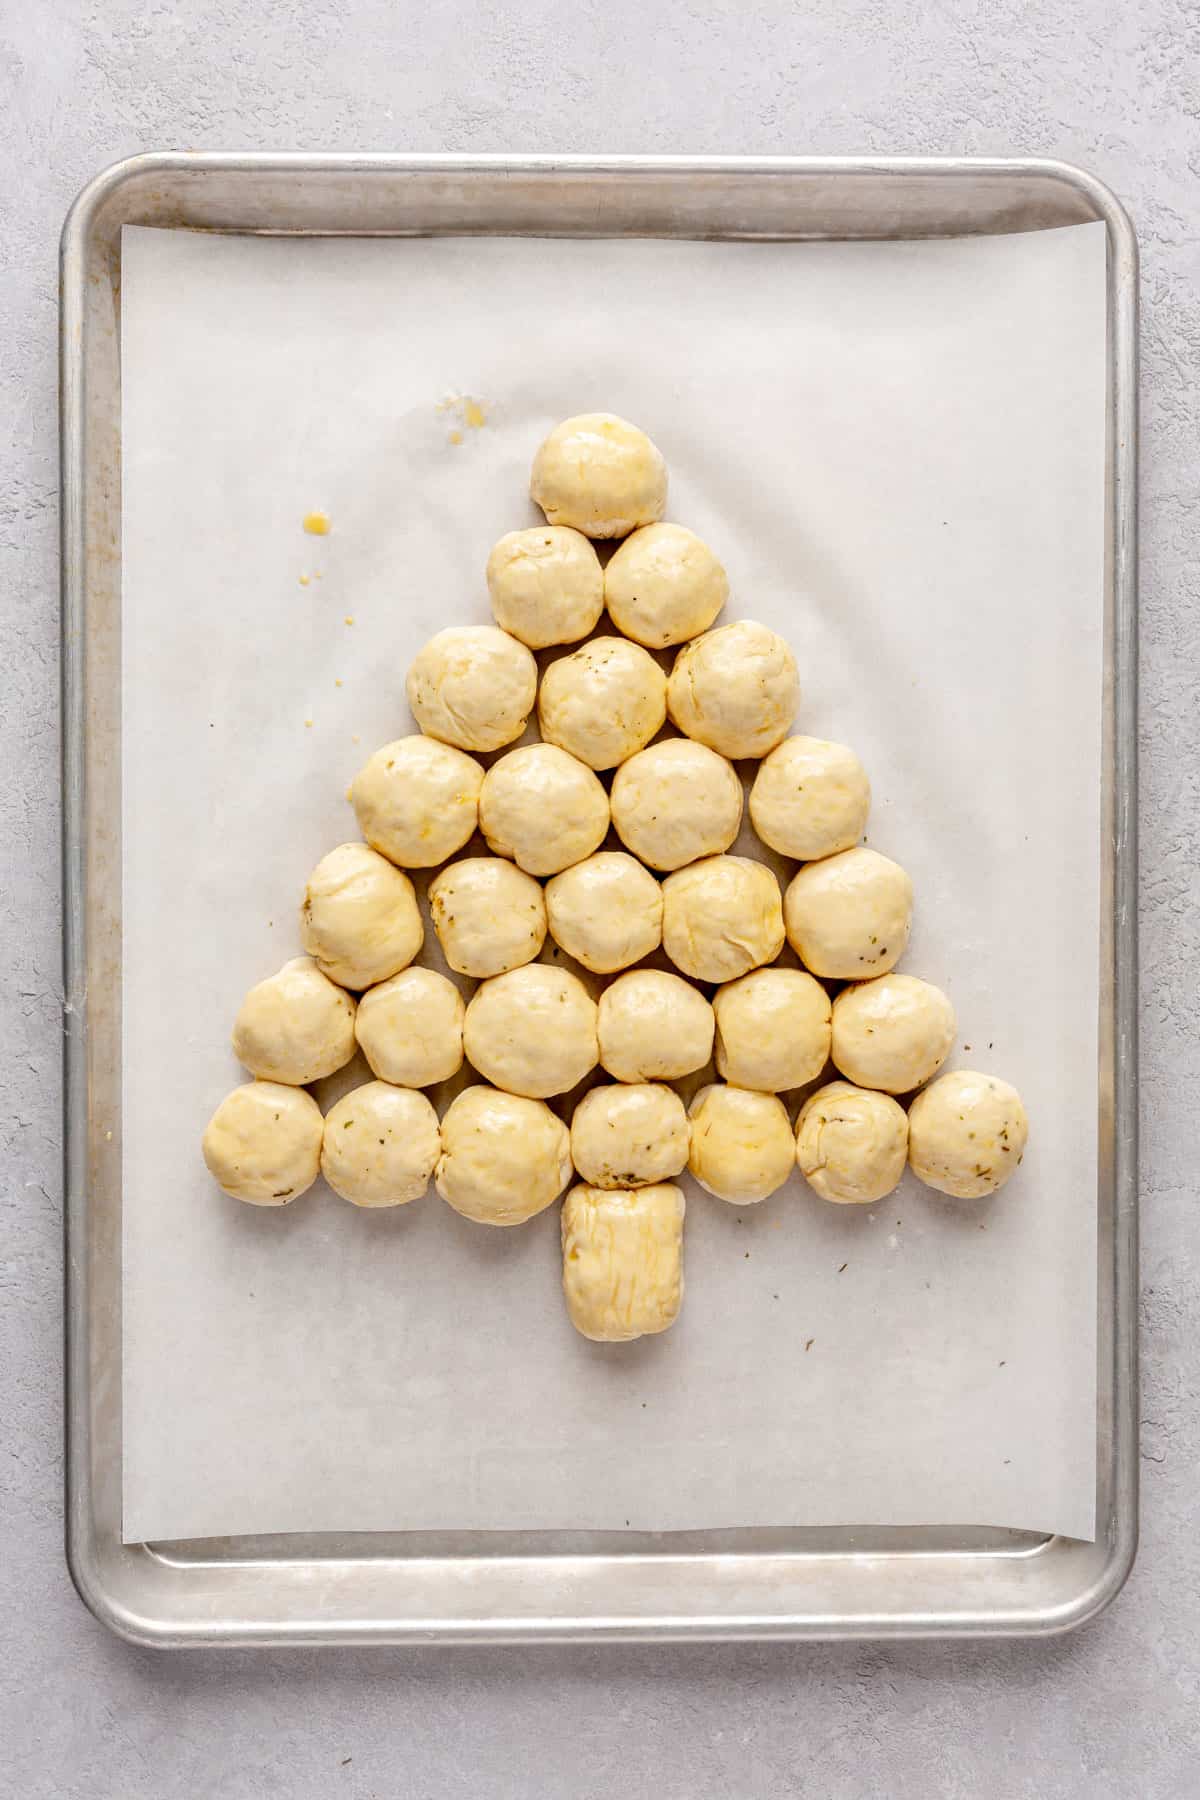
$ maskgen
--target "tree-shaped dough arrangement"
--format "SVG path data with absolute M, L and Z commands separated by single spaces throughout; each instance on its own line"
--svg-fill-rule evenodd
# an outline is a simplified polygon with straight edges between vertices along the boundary
M 249 991 L 233 1024 L 233 1050 L 253 1078 L 221 1102 L 203 1135 L 204 1160 L 227 1195 L 258 1205 L 287 1205 L 323 1175 L 334 1192 L 361 1209 L 411 1204 L 430 1186 L 461 1215 L 489 1226 L 516 1226 L 562 1201 L 563 1289 L 571 1323 L 589 1339 L 618 1342 L 670 1327 L 683 1296 L 684 1168 L 717 1200 L 740 1206 L 766 1201 L 797 1168 L 821 1201 L 870 1205 L 893 1191 L 908 1164 L 923 1183 L 962 1200 L 995 1192 L 1021 1163 L 1028 1123 L 1018 1092 L 993 1074 L 943 1069 L 958 1030 L 951 1000 L 933 984 L 896 969 L 909 941 L 914 889 L 903 867 L 862 842 L 870 804 L 869 777 L 851 748 L 790 732 L 801 701 L 796 658 L 782 637 L 749 619 L 717 625 L 730 585 L 716 554 L 686 527 L 666 522 L 667 466 L 655 443 L 629 422 L 600 412 L 570 418 L 551 431 L 534 458 L 530 491 L 548 523 L 503 536 L 486 563 L 494 624 L 448 627 L 423 647 L 407 672 L 407 699 L 419 732 L 383 746 L 363 766 L 349 791 L 361 837 L 330 850 L 310 875 L 300 913 L 303 954 Z M 307 1087 L 345 1067 L 360 1049 L 374 1076 L 322 1113 Z M 785 888 L 761 855 L 732 853 L 741 833 L 797 866 Z M 413 874 L 427 880 L 427 907 L 444 972 L 435 967 Z M 541 739 L 513 748 L 536 712 Z M 603 566 L 594 541 L 622 540 Z

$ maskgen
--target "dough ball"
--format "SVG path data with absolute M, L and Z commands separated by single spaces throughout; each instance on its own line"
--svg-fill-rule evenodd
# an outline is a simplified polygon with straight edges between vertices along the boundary
M 784 898 L 784 916 L 788 940 L 806 966 L 818 977 L 857 980 L 889 971 L 904 953 L 910 932 L 913 896 L 911 879 L 900 866 L 873 850 L 860 845 L 801 868 L 789 883 Z
M 651 440 L 636 427 L 610 413 L 593 413 L 573 417 L 556 426 L 538 449 L 532 468 L 530 494 L 552 525 L 570 526 L 594 539 L 622 538 L 635 528 L 661 519 L 666 502 L 667 470 L 663 457 Z
M 568 1091 L 597 1065 L 597 1007 L 578 978 L 565 970 L 542 964 L 529 964 L 483 982 L 467 1006 L 464 1027 L 464 1046 L 468 1061 L 488 1081 L 505 1091 L 542 1099 Z
M 319 1080 L 344 1066 L 354 1054 L 355 1004 L 352 998 L 323 974 L 311 958 L 302 957 L 286 962 L 276 974 L 250 988 L 235 1019 L 232 1037 L 234 1054 L 255 1077 L 300 1086 Z
M 596 551 L 587 537 L 568 527 L 550 525 L 510 532 L 499 540 L 489 556 L 486 575 L 493 613 L 499 626 L 534 650 L 583 638 L 595 627 L 604 605 L 604 577 Z
M 598 1010 L 598 1037 L 601 1066 L 619 1082 L 673 1081 L 704 1067 L 711 1057 L 715 1024 L 712 1007 L 700 991 L 673 973 L 655 970 L 632 970 L 613 981 L 601 994 Z
M 611 790 L 612 822 L 619 836 L 634 854 L 652 867 L 668 871 L 727 849 L 735 840 L 741 823 L 743 794 L 736 772 L 726 759 L 688 738 L 672 738 L 652 745 L 633 756 L 616 771 Z
M 707 545 L 687 528 L 671 523 L 651 524 L 632 534 L 612 557 L 604 573 L 605 597 L 609 613 L 619 630 L 639 644 L 659 648 L 685 641 L 709 629 L 728 598 L 729 584 L 725 569 Z
M 669 875 L 664 883 L 663 945 L 670 959 L 685 973 L 705 982 L 724 983 L 775 959 L 785 942 L 779 885 L 771 870 L 759 862 L 736 856 L 711 856 Z
M 664 1181 L 680 1173 L 688 1163 L 689 1131 L 684 1103 L 670 1087 L 655 1083 L 605 1085 L 592 1088 L 576 1106 L 571 1127 L 572 1161 L 583 1180 L 596 1188 L 633 1188 Z
M 360 1086 L 342 1098 L 326 1116 L 320 1169 L 330 1187 L 343 1199 L 365 1208 L 400 1206 L 424 1195 L 441 1152 L 438 1118 L 426 1096 L 412 1090 L 379 1080 Z
M 370 846 L 404 868 L 422 868 L 436 866 L 461 849 L 477 827 L 479 791 L 484 772 L 481 765 L 461 751 L 427 736 L 412 735 L 385 745 L 375 753 L 353 779 L 350 796 L 363 837 Z
M 347 843 L 326 854 L 309 877 L 301 912 L 301 934 L 304 947 L 331 980 L 349 989 L 363 989 L 386 979 L 408 966 L 423 945 L 424 929 L 412 883 L 406 875 L 364 843 Z
M 547 924 L 544 894 L 541 885 L 506 859 L 488 856 L 464 859 L 445 868 L 429 886 L 429 902 L 434 928 L 448 965 L 458 973 L 481 979 L 501 974 L 531 961 L 539 954 L 545 939 Z
M 654 659 L 642 647 L 617 637 L 597 637 L 570 655 L 551 662 L 543 675 L 537 707 L 542 738 L 563 748 L 595 771 L 613 768 L 651 741 L 666 719 L 666 678 Z
M 379 1079 L 402 1088 L 425 1088 L 451 1078 L 462 1065 L 464 1002 L 456 986 L 442 974 L 429 969 L 412 967 L 368 991 L 360 999 L 355 1026 L 356 1037 L 372 1070 Z
M 269 1206 L 285 1204 L 302 1194 L 315 1182 L 319 1169 L 324 1119 L 314 1099 L 301 1088 L 257 1080 L 234 1089 L 220 1104 L 205 1130 L 201 1149 L 209 1171 L 227 1194 L 250 1204 Z
M 786 641 L 760 624 L 744 620 L 708 632 L 688 644 L 676 658 L 668 684 L 668 712 L 679 729 L 730 759 L 762 757 L 785 737 L 795 716 L 800 696 L 796 661 Z
M 481 1084 L 466 1088 L 448 1107 L 441 1126 L 442 1152 L 436 1168 L 436 1188 L 443 1199 L 461 1215 L 486 1225 L 517 1226 L 554 1203 L 572 1174 L 567 1127 L 542 1101 L 512 1095 Z
M 839 994 L 832 1009 L 832 1057 L 837 1067 L 853 1084 L 894 1094 L 907 1093 L 926 1082 L 941 1067 L 953 1045 L 957 1028 L 954 1008 L 942 989 L 913 976 L 894 973 L 850 986 Z
M 786 1182 L 795 1165 L 795 1142 L 785 1107 L 776 1096 L 718 1083 L 700 1089 L 688 1110 L 691 1126 L 690 1171 L 699 1184 L 715 1196 L 735 1205 L 761 1202 Z
M 833 1081 L 815 1092 L 801 1109 L 796 1130 L 797 1165 L 814 1191 L 823 1199 L 837 1203 L 874 1203 L 892 1192 L 903 1175 L 908 1147 L 908 1122 L 902 1107 L 888 1095 L 859 1088 L 846 1081 Z
M 663 904 L 661 886 L 642 864 L 623 852 L 599 852 L 552 878 L 544 890 L 550 933 L 564 951 L 592 972 L 607 974 L 627 967 L 655 950 L 661 941 Z
M 406 680 L 407 701 L 422 733 L 467 751 L 492 752 L 521 736 L 534 705 L 537 683 L 537 668 L 529 648 L 510 635 L 493 627 L 451 627 L 436 634 L 414 659 Z
M 1001 1188 L 1022 1160 L 1028 1134 L 1028 1120 L 1019 1094 L 1010 1084 L 998 1078 L 970 1071 L 955 1071 L 942 1076 L 916 1096 L 909 1111 L 909 1158 L 913 1171 L 922 1182 L 943 1193 L 958 1198 L 977 1198 Z
M 748 799 L 751 819 L 759 838 L 778 853 L 807 863 L 853 847 L 864 831 L 872 797 L 865 769 L 853 751 L 844 745 L 800 735 L 786 739 L 761 762 Z
M 826 990 L 806 972 L 786 968 L 759 968 L 719 988 L 712 1000 L 716 1021 L 716 1070 L 726 1081 L 740 1087 L 776 1093 L 802 1086 L 819 1076 L 829 1056 L 831 1007 Z
M 553 744 L 532 744 L 509 752 L 489 768 L 480 791 L 480 826 L 491 849 L 499 856 L 510 857 L 530 875 L 550 875 L 570 866 L 595 852 L 607 833 L 610 817 L 608 796 L 596 775 L 577 759 Z
M 666 1183 L 628 1191 L 578 1185 L 569 1192 L 562 1208 L 563 1290 L 570 1322 L 583 1336 L 597 1342 L 622 1342 L 666 1330 L 678 1317 L 683 1293 L 682 1240 L 685 1199 L 679 1187 Z

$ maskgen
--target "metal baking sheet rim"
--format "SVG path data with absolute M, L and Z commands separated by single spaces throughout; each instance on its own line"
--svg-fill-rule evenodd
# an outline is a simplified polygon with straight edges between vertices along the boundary
M 1137 240 L 1113 193 L 1086 172 L 1054 161 L 949 159 L 691 159 L 164 153 L 134 157 L 101 173 L 80 194 L 65 223 L 61 251 L 62 673 L 63 734 L 66 1555 L 80 1597 L 117 1634 L 144 1645 L 813 1639 L 1057 1634 L 1091 1619 L 1119 1592 L 1133 1564 L 1137 1543 L 1136 674 Z M 998 1531 L 810 1529 L 631 1538 L 630 1534 L 282 1539 L 157 1546 L 121 1544 L 120 971 L 120 229 L 126 222 L 211 230 L 397 235 L 439 232 L 808 238 L 936 236 L 1033 229 L 1100 219 L 1107 231 L 1108 361 L 1099 1157 L 1097 1542 Z

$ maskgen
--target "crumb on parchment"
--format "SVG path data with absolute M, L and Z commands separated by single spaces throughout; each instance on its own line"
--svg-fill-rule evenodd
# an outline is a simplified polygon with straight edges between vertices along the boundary
M 436 403 L 435 412 L 448 416 L 449 426 L 446 439 L 452 446 L 460 446 L 464 443 L 467 433 L 483 429 L 488 419 L 489 403 L 475 396 L 468 394 L 453 392 L 447 394 Z
M 310 535 L 323 536 L 330 534 L 331 522 L 327 513 L 319 509 L 314 509 L 304 514 L 302 522 L 303 530 Z

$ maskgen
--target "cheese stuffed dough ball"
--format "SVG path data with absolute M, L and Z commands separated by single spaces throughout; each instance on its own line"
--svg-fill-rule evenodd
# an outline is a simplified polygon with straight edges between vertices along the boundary
M 517 748 L 499 759 L 487 772 L 480 791 L 480 826 L 491 849 L 500 856 L 510 857 L 530 875 L 552 875 L 592 854 L 606 836 L 610 820 L 609 797 L 594 772 L 558 746 L 542 743 Z
M 479 791 L 484 772 L 481 765 L 466 754 L 431 737 L 413 735 L 385 745 L 372 756 L 352 781 L 350 796 L 362 835 L 370 846 L 403 868 L 422 868 L 436 866 L 461 849 L 477 827 Z
M 997 1190 L 1008 1181 L 1021 1161 L 1028 1137 L 1028 1120 L 1019 1094 L 1010 1084 L 995 1077 L 971 1071 L 955 1071 L 942 1076 L 916 1096 L 909 1111 L 909 1161 L 916 1176 L 928 1186 L 955 1198 L 977 1198 Z
M 785 640 L 754 621 L 741 621 L 703 634 L 678 653 L 668 683 L 668 712 L 674 724 L 683 732 L 730 759 L 763 757 L 787 735 L 800 700 L 796 661 Z
M 829 1056 L 831 1007 L 827 992 L 813 977 L 798 969 L 762 967 L 718 988 L 712 1002 L 716 1019 L 716 1071 L 728 1082 L 738 1087 L 778 1093 L 805 1085 L 819 1075 Z
M 595 539 L 623 538 L 636 527 L 660 520 L 666 505 L 667 471 L 664 458 L 646 434 L 623 419 L 605 412 L 571 417 L 554 428 L 537 451 L 532 468 L 530 494 L 551 524 L 572 527 Z
M 660 1182 L 679 1174 L 688 1163 L 689 1129 L 684 1103 L 672 1089 L 659 1083 L 617 1084 L 592 1088 L 576 1106 L 570 1129 L 573 1164 L 585 1182 L 599 1188 L 632 1188 Z
M 310 957 L 298 957 L 284 964 L 277 973 L 249 989 L 234 1023 L 232 1041 L 235 1055 L 254 1076 L 301 1087 L 329 1075 L 344 1066 L 354 1053 L 355 1003 L 347 993 L 324 975 Z
M 565 952 L 592 972 L 608 974 L 627 967 L 655 950 L 661 941 L 663 902 L 660 884 L 640 862 L 623 852 L 598 852 L 552 878 L 544 891 L 550 934 Z
M 406 690 L 409 707 L 422 733 L 465 751 L 488 752 L 512 742 L 522 734 L 535 701 L 538 674 L 531 651 L 514 637 L 493 627 L 450 627 L 438 633 L 416 656 L 407 675 Z
M 359 1001 L 354 1032 L 373 1073 L 382 1081 L 413 1089 L 432 1086 L 453 1076 L 462 1065 L 464 1002 L 456 986 L 442 974 L 429 969 L 413 967 L 366 991 Z
M 865 829 L 871 798 L 869 781 L 859 758 L 846 746 L 805 736 L 786 738 L 761 763 L 750 792 L 749 809 L 755 830 L 762 841 L 781 854 L 807 863 L 853 847 Z
M 202 1152 L 208 1170 L 228 1195 L 251 1204 L 267 1206 L 286 1204 L 308 1190 L 318 1175 L 324 1123 L 318 1105 L 302 1088 L 257 1080 L 234 1089 L 218 1106 L 203 1135 Z
M 788 940 L 806 967 L 819 977 L 854 980 L 888 972 L 905 952 L 911 925 L 913 890 L 909 875 L 898 865 L 870 848 L 859 846 L 802 867 L 788 885 L 784 900 L 784 917 Z
M 532 961 L 542 948 L 547 929 L 545 899 L 541 884 L 503 857 L 470 857 L 445 867 L 429 886 L 429 902 L 434 928 L 447 963 L 456 972 L 476 978 L 492 977 Z
M 711 1057 L 715 1025 L 713 1010 L 703 993 L 678 976 L 659 970 L 632 970 L 612 981 L 600 996 L 597 1025 L 600 1061 L 607 1072 L 620 1082 L 672 1081 L 703 1068 Z
M 581 982 L 568 971 L 541 964 L 530 964 L 482 982 L 467 1007 L 464 1024 L 464 1046 L 467 1059 L 487 1081 L 509 1092 L 533 1098 L 545 1098 L 569 1091 L 595 1067 L 598 1060 L 597 1008 Z
M 547 525 L 508 533 L 495 544 L 487 563 L 486 578 L 496 624 L 533 650 L 575 641 L 586 636 L 595 627 L 604 605 L 604 577 L 596 551 L 587 537 L 568 527 Z
M 617 637 L 597 637 L 571 654 L 552 662 L 543 674 L 538 700 L 538 717 L 542 738 L 562 748 L 594 770 L 612 769 L 648 744 L 662 726 L 666 716 L 666 678 L 654 659 L 642 647 Z
M 755 967 L 774 961 L 784 943 L 784 926 L 778 882 L 771 870 L 761 863 L 737 856 L 712 856 L 673 873 L 664 881 L 663 945 L 672 962 L 687 975 L 717 984 L 735 979 Z
M 680 1188 L 665 1182 L 629 1191 L 579 1185 L 570 1190 L 562 1208 L 563 1291 L 570 1323 L 584 1336 L 597 1342 L 623 1342 L 666 1330 L 678 1316 L 683 1295 L 682 1240 L 685 1200 Z
M 889 1095 L 857 1087 L 846 1081 L 833 1081 L 815 1092 L 801 1109 L 796 1128 L 797 1164 L 808 1183 L 822 1199 L 839 1204 L 871 1204 L 891 1193 L 903 1176 L 908 1148 L 908 1122 L 902 1107 Z
M 636 856 L 654 868 L 669 871 L 725 850 L 735 841 L 742 818 L 743 792 L 735 770 L 725 758 L 687 738 L 674 738 L 649 746 L 621 765 L 614 777 L 611 794 L 612 820 L 619 837 Z
M 359 1087 L 342 1098 L 326 1116 L 320 1169 L 330 1187 L 343 1199 L 363 1208 L 391 1207 L 409 1203 L 425 1194 L 440 1153 L 440 1136 L 437 1116 L 426 1096 L 410 1089 L 378 1080 Z
M 625 636 L 643 645 L 656 649 L 683 642 L 709 629 L 728 599 L 729 583 L 723 566 L 705 543 L 685 527 L 659 522 L 632 533 L 611 558 L 604 573 L 605 600 L 612 620 Z
M 441 1128 L 442 1150 L 434 1175 L 438 1192 L 455 1211 L 476 1222 L 498 1226 L 519 1225 L 554 1203 L 571 1177 L 568 1129 L 543 1101 L 517 1096 L 477 1084 L 461 1092 L 446 1111 Z
M 694 1097 L 689 1112 L 691 1131 L 689 1169 L 699 1184 L 716 1197 L 733 1204 L 755 1204 L 767 1198 L 787 1181 L 795 1165 L 795 1142 L 787 1113 L 777 1096 L 717 1083 L 702 1088 Z
M 301 937 L 305 949 L 329 979 L 349 989 L 367 988 L 407 968 L 422 946 L 425 931 L 411 880 L 365 843 L 347 843 L 328 853 L 309 876 L 301 911 Z
M 879 1089 L 893 1094 L 906 1093 L 924 1084 L 941 1066 L 953 1045 L 957 1027 L 954 1008 L 942 989 L 913 976 L 893 973 L 848 987 L 839 994 L 832 1009 L 832 1058 L 840 1072 L 859 1087 Z

